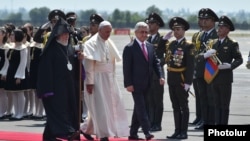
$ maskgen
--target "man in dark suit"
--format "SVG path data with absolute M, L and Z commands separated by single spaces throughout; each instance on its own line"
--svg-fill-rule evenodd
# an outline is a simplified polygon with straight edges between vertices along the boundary
M 188 137 L 187 133 L 189 117 L 189 112 L 188 99 L 189 95 L 188 93 L 193 80 L 194 64 L 194 45 L 186 40 L 185 36 L 185 31 L 189 29 L 189 23 L 181 17 L 173 17 L 169 23 L 169 27 L 173 30 L 176 40 L 171 42 L 167 46 L 166 58 L 167 68 L 167 82 L 169 87 L 169 91 L 170 99 L 172 103 L 173 111 L 175 126 L 175 130 L 173 135 L 166 137 L 173 139 L 187 139 Z
M 124 85 L 128 92 L 131 92 L 133 97 L 134 103 L 134 107 L 130 132 L 129 140 L 138 140 L 140 139 L 137 134 L 140 126 L 141 126 L 146 139 L 149 140 L 154 137 L 150 132 L 150 123 L 146 109 L 145 101 L 146 99 L 146 95 L 149 89 L 150 84 L 152 81 L 153 71 L 155 71 L 159 79 L 161 85 L 164 85 L 165 81 L 163 73 L 161 68 L 159 59 L 156 57 L 153 45 L 146 41 L 149 28 L 145 22 L 138 22 L 135 26 L 135 34 L 136 38 L 129 44 L 124 48 L 123 55 L 123 65 Z
M 243 60 L 237 41 L 233 40 L 232 39 L 228 37 L 229 32 L 235 30 L 234 26 L 231 20 L 226 16 L 221 16 L 219 20 L 218 27 L 218 39 L 214 40 L 212 48 L 216 50 L 216 54 L 219 59 L 222 63 L 218 65 L 219 71 L 212 82 L 212 88 L 214 93 L 215 99 L 215 103 L 216 109 L 215 107 L 216 123 L 218 125 L 228 125 L 230 107 L 231 95 L 232 91 L 233 75 L 233 70 L 239 66 L 243 63 Z
M 151 84 L 150 88 L 147 94 L 147 98 L 146 105 L 149 116 L 149 119 L 151 123 L 151 127 L 150 132 L 157 131 L 161 131 L 162 129 L 161 125 L 162 121 L 163 112 L 164 108 L 164 104 L 163 100 L 164 100 L 163 96 L 164 92 L 164 86 L 159 84 L 159 79 L 155 72 L 153 74 L 153 80 Z M 164 36 L 160 35 L 159 31 L 160 27 L 164 27 L 164 22 L 160 16 L 156 13 L 151 13 L 145 21 L 149 26 L 149 32 L 150 36 L 148 37 L 147 41 L 153 44 L 157 56 L 160 60 L 160 64 L 163 73 L 163 67 L 165 64 L 165 52 L 166 44 L 171 36 L 173 32 L 168 33 Z

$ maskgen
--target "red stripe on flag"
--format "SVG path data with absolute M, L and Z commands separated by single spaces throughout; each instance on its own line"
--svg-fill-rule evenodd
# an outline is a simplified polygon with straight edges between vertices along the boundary
M 205 80 L 208 84 L 212 82 L 212 81 L 215 77 L 217 75 L 218 71 L 219 70 L 216 62 L 215 62 L 210 58 L 206 59 L 206 61 L 204 74 L 204 78 Z

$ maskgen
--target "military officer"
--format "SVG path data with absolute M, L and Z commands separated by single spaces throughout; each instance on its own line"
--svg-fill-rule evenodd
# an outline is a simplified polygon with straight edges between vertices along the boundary
M 164 85 L 160 85 L 158 77 L 154 71 L 153 78 L 153 82 L 152 82 L 148 93 L 147 94 L 147 102 L 146 100 L 147 110 L 149 115 L 149 119 L 151 124 L 151 128 L 150 131 L 161 131 L 162 129 L 161 125 L 163 113 L 164 108 L 163 103 Z M 166 50 L 165 49 L 166 43 L 168 43 L 168 40 L 171 36 L 172 31 L 164 36 L 160 36 L 159 29 L 165 25 L 164 22 L 160 16 L 156 13 L 151 13 L 145 20 L 145 21 L 149 26 L 149 32 L 150 34 L 148 39 L 146 40 L 149 42 L 154 46 L 157 57 L 160 59 L 162 72 L 164 72 L 163 67 L 165 63 L 165 58 L 164 60 Z
M 173 17 L 169 23 L 169 28 L 173 30 L 176 40 L 171 42 L 167 45 L 166 55 L 167 71 L 167 81 L 169 88 L 170 99 L 172 103 L 173 111 L 175 126 L 175 131 L 171 136 L 167 136 L 167 138 L 174 139 L 187 139 L 188 137 L 187 133 L 189 117 L 189 112 L 188 99 L 189 95 L 188 93 L 193 80 L 194 64 L 194 45 L 186 40 L 185 36 L 185 32 L 190 28 L 189 23 L 184 19 L 180 17 Z
M 89 18 L 90 22 L 89 29 L 89 34 L 90 32 L 89 36 L 87 36 L 83 38 L 83 42 L 84 42 L 94 35 L 94 34 L 98 32 L 99 24 L 103 21 L 105 20 L 98 14 L 91 14 Z
M 195 95 L 199 95 L 201 107 L 202 121 L 195 129 L 203 129 L 205 124 L 214 125 L 215 123 L 215 114 L 214 112 L 215 108 L 214 97 L 211 91 L 210 84 L 207 83 L 204 78 L 205 65 L 206 61 L 206 56 L 204 56 L 204 52 L 207 50 L 206 45 L 211 39 L 215 39 L 218 37 L 217 32 L 215 27 L 215 23 L 218 21 L 218 17 L 212 9 L 208 8 L 203 8 L 199 15 L 200 21 L 201 19 L 201 24 L 203 28 L 203 33 L 202 31 L 200 38 L 197 40 L 200 42 L 200 46 L 196 49 L 195 66 L 195 70 L 194 75 L 196 79 L 195 80 L 198 85 L 197 85 L 199 90 L 197 94 Z
M 216 109 L 215 107 L 216 123 L 218 125 L 227 125 L 228 123 L 230 107 L 231 96 L 232 92 L 233 74 L 233 70 L 235 69 L 243 63 L 243 60 L 242 55 L 239 49 L 239 45 L 238 42 L 228 37 L 229 32 L 235 30 L 234 26 L 232 22 L 229 17 L 225 16 L 221 16 L 219 19 L 218 28 L 218 39 L 215 39 L 212 44 L 213 44 L 211 48 L 216 50 L 216 55 L 222 63 L 218 63 L 219 72 L 218 73 L 215 77 L 211 84 L 215 97 L 215 101 Z

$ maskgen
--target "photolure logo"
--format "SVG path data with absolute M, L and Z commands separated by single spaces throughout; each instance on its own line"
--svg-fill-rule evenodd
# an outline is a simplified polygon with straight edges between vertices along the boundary
M 211 141 L 213 139 L 232 139 L 238 139 L 242 141 L 249 140 L 250 138 L 250 125 L 207 125 L 205 126 L 204 127 L 204 141 Z

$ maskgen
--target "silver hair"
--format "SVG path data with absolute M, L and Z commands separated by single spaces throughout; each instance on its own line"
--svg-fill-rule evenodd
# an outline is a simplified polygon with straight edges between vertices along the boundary
M 99 29 L 98 27 L 99 31 L 102 27 L 106 26 L 108 26 L 112 27 L 111 23 L 108 21 L 102 21 L 99 25 Z
M 147 23 L 140 21 L 142 22 L 137 22 L 134 29 L 136 32 L 139 28 L 143 27 L 147 27 L 145 28 L 149 29 L 149 27 Z

